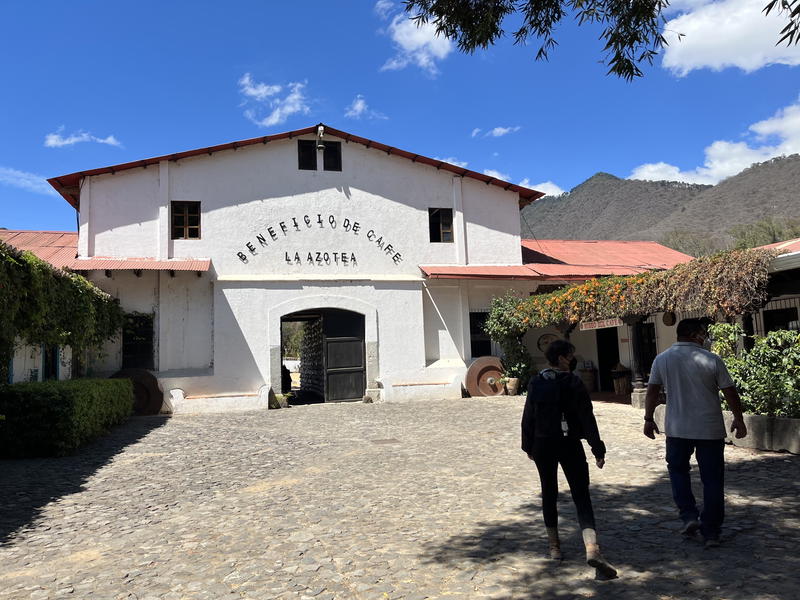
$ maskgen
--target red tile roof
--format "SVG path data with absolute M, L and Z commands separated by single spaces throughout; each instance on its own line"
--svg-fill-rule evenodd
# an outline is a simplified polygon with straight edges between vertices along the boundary
M 671 268 L 678 264 L 690 261 L 694 258 L 653 241 L 578 240 L 546 240 L 524 239 L 520 241 L 523 247 L 523 263 L 528 264 L 543 272 L 561 273 L 564 269 L 555 269 L 544 265 L 568 265 L 587 268 L 602 268 L 598 273 L 619 274 L 629 274 L 630 270 L 641 272 L 647 270 Z
M 77 251 L 78 233 L 72 232 L 33 231 L 5 230 L 0 229 L 0 240 L 20 250 L 28 251 L 57 268 L 66 268 L 74 271 L 87 270 L 163 270 L 186 271 L 208 271 L 210 267 L 210 259 L 176 259 L 160 260 L 153 258 L 94 257 L 86 259 L 76 259 Z
M 524 265 L 517 266 L 492 265 L 478 266 L 420 266 L 423 273 L 431 279 L 512 279 L 578 281 L 605 275 L 629 275 L 651 270 L 668 269 L 678 264 L 692 260 L 691 256 L 673 250 L 655 242 L 640 241 L 566 240 L 521 240 Z
M 518 194 L 520 209 L 546 194 L 539 191 L 518 185 L 436 159 L 389 146 L 375 141 L 332 128 L 321 123 L 307 128 L 282 133 L 243 140 L 171 154 L 105 167 L 73 173 L 48 179 L 48 181 L 74 208 L 79 209 L 80 193 L 79 183 L 83 177 L 110 173 L 153 165 L 165 160 L 175 161 L 180 159 L 258 144 L 266 144 L 272 141 L 291 138 L 315 133 L 320 125 L 324 127 L 324 134 L 379 150 L 388 154 L 402 157 L 465 177 L 475 179 L 488 185 L 494 185 Z
M 783 253 L 797 252 L 800 251 L 800 238 L 793 239 L 766 245 L 759 247 L 765 249 L 775 249 Z
M 6 230 L 0 229 L 0 240 L 20 250 L 31 252 L 39 258 L 51 264 L 57 268 L 67 267 L 76 258 L 78 234 L 74 232 Z

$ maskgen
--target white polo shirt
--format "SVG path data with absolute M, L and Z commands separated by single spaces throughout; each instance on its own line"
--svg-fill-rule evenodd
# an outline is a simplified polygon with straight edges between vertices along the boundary
M 719 394 L 719 390 L 735 386 L 722 359 L 717 355 L 692 342 L 677 342 L 656 357 L 653 363 L 648 383 L 665 386 L 667 396 L 665 426 L 667 436 L 692 439 L 720 439 L 726 436 Z

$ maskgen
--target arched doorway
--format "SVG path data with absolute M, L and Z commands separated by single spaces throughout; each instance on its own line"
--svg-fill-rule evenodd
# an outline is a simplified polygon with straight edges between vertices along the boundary
M 282 330 L 285 323 L 303 323 L 303 329 L 300 344 L 299 387 L 294 391 L 300 402 L 337 402 L 362 400 L 365 394 L 366 386 L 365 315 L 352 311 L 333 308 L 318 308 L 291 313 L 281 317 Z M 280 360 L 284 363 L 283 352 Z

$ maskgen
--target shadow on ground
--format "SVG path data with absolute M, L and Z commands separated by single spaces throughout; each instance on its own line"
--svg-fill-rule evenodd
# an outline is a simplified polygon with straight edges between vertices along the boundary
M 729 498 L 721 548 L 705 549 L 699 539 L 684 539 L 677 533 L 680 523 L 673 505 L 665 465 L 663 477 L 648 486 L 618 485 L 592 486 L 592 496 L 604 555 L 619 568 L 621 578 L 605 582 L 593 580 L 593 570 L 585 564 L 575 512 L 567 490 L 560 492 L 559 505 L 564 562 L 558 564 L 545 558 L 547 543 L 536 490 L 531 503 L 519 506 L 517 519 L 477 524 L 472 531 L 448 539 L 444 544 L 427 546 L 421 554 L 424 562 L 451 565 L 471 565 L 477 595 L 481 593 L 481 572 L 491 564 L 501 560 L 512 565 L 498 583 L 510 592 L 509 598 L 582 598 L 593 597 L 623 599 L 656 598 L 660 600 L 706 599 L 711 600 L 781 600 L 798 597 L 795 575 L 800 569 L 800 540 L 798 536 L 798 494 L 800 483 L 800 456 L 770 454 L 729 466 L 725 491 Z M 696 493 L 700 491 L 698 473 L 692 470 Z M 534 469 L 528 475 L 537 487 Z
M 164 425 L 168 417 L 161 416 L 131 417 L 126 423 L 116 427 L 107 435 L 96 440 L 69 456 L 53 458 L 19 459 L 0 459 L 0 546 L 6 544 L 16 531 L 34 522 L 43 507 L 52 501 L 81 491 L 85 481 L 125 448 L 141 439 L 154 430 Z

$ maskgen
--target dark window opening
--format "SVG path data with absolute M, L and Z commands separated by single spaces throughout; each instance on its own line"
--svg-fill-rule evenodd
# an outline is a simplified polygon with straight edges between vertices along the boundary
M 453 219 L 453 210 L 448 208 L 429 208 L 429 221 L 430 241 L 433 243 L 453 243 L 453 229 L 452 225 Z
M 45 381 L 50 380 L 57 380 L 59 376 L 59 346 L 44 346 L 43 373 L 43 378 Z
M 323 162 L 323 168 L 327 171 L 342 171 L 341 142 L 334 142 L 324 141 Z
M 176 201 L 171 203 L 171 239 L 200 239 L 200 202 L 194 201 Z
M 789 324 L 794 321 L 798 321 L 798 311 L 796 307 L 787 307 L 789 308 L 772 309 L 763 311 L 764 334 L 768 333 L 772 331 L 789 329 Z
M 154 369 L 153 345 L 154 331 L 153 325 L 154 319 L 152 314 L 131 313 L 126 315 L 123 327 L 122 344 L 122 368 L 133 368 Z
M 492 354 L 491 349 L 491 341 L 489 336 L 485 331 L 485 324 L 488 317 L 488 312 L 469 312 L 471 354 L 472 358 L 477 358 L 483 356 L 489 356 Z
M 300 170 L 317 170 L 317 155 L 316 142 L 313 140 L 298 140 L 298 162 Z

